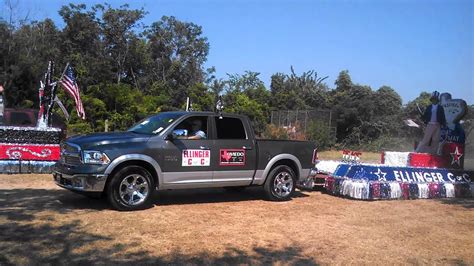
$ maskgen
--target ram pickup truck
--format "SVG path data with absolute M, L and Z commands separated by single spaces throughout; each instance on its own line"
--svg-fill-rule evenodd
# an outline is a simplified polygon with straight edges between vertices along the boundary
M 222 187 L 231 190 L 239 190 L 249 186 L 262 186 L 268 198 L 276 201 L 287 200 L 291 198 L 298 183 L 308 177 L 316 156 L 315 143 L 303 141 L 269 140 L 257 140 L 248 118 L 240 115 L 226 114 L 218 114 L 210 112 L 160 112 L 143 120 L 124 132 L 98 133 L 71 137 L 62 143 L 60 160 L 54 168 L 53 177 L 57 185 L 72 191 L 94 196 L 104 195 L 116 210 L 133 210 L 145 208 L 150 205 L 153 192 L 159 190 Z

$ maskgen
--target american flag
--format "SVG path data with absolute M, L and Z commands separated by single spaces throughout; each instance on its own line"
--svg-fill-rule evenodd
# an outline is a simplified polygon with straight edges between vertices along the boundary
M 62 84 L 65 89 L 70 95 L 70 96 L 74 98 L 76 105 L 76 109 L 77 113 L 80 118 L 85 119 L 85 113 L 82 102 L 80 96 L 80 92 L 74 74 L 73 68 L 69 65 L 68 65 L 66 69 L 65 73 L 59 82 Z

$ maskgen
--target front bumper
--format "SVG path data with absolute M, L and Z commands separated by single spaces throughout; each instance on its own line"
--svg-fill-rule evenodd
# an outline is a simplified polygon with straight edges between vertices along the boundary
M 85 192 L 100 193 L 104 191 L 105 186 L 107 178 L 107 175 L 101 174 L 72 174 L 74 175 L 62 173 L 58 171 L 54 171 L 53 176 L 55 183 L 59 186 L 73 191 L 80 192 Z

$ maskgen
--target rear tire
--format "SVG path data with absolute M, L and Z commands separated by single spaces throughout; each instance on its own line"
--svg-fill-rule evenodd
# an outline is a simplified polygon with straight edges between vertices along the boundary
M 150 207 L 153 194 L 155 188 L 155 184 L 151 174 L 144 168 L 139 166 L 126 166 L 113 175 L 106 189 L 107 191 L 107 198 L 112 207 L 121 211 L 131 211 L 143 209 Z
M 285 201 L 291 199 L 294 193 L 296 185 L 296 176 L 293 170 L 289 166 L 285 165 L 279 165 L 270 171 L 264 186 L 265 191 L 268 199 L 274 201 Z

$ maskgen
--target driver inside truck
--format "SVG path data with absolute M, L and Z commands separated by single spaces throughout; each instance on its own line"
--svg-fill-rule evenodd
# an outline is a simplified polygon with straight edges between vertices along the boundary
M 191 132 L 188 136 L 187 139 L 196 140 L 201 139 L 205 139 L 207 138 L 206 134 L 202 129 L 202 123 L 201 119 L 197 118 L 191 121 Z

